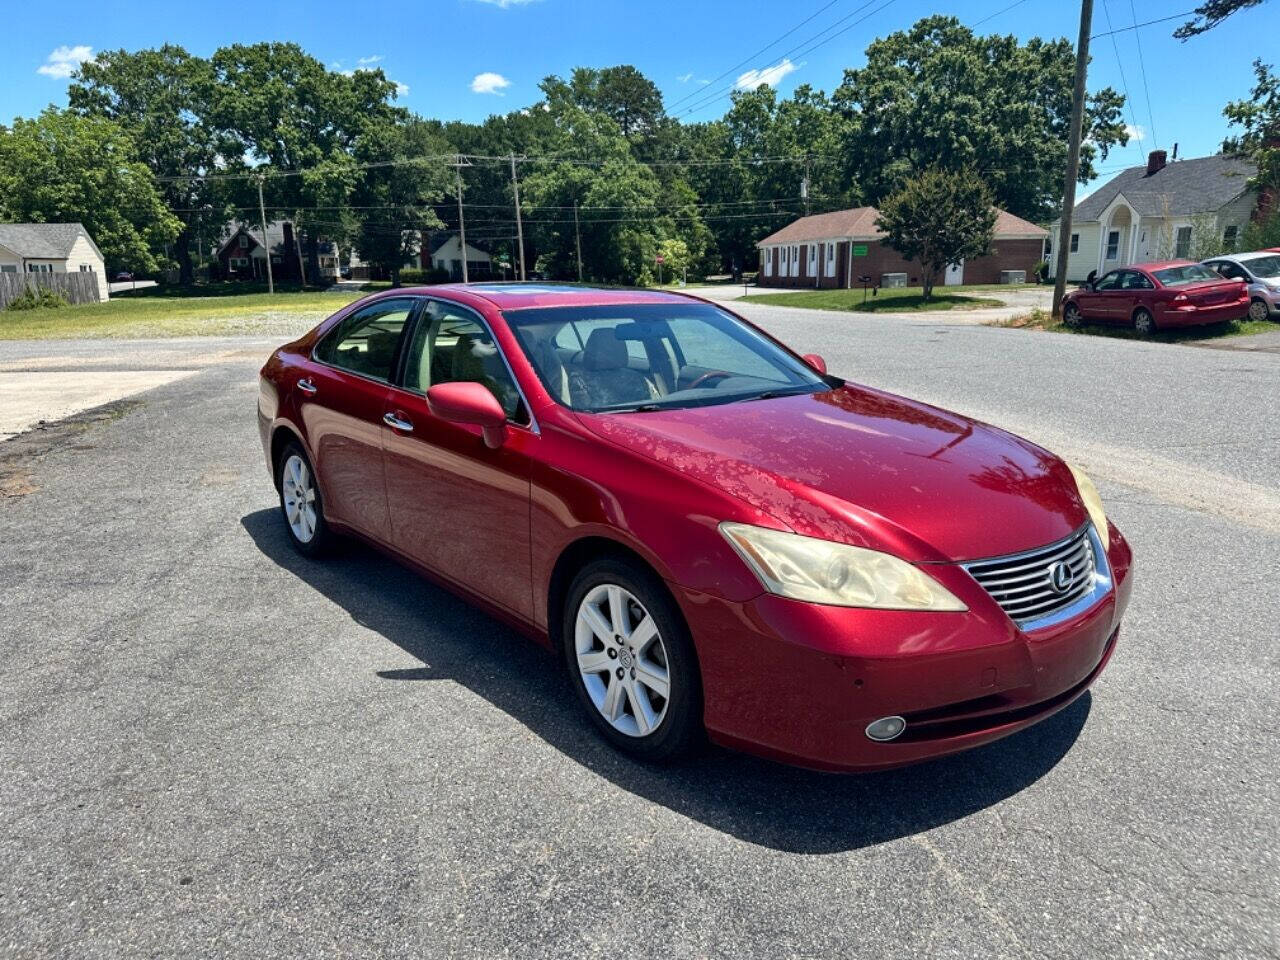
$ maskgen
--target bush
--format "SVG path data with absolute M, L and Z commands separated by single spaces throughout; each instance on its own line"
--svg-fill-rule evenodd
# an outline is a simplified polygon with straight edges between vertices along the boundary
M 448 270 L 433 267 L 429 269 L 410 268 L 400 270 L 399 275 L 399 281 L 401 285 L 429 285 L 449 282 L 451 278 Z
M 45 308 L 55 308 L 69 306 L 69 301 L 61 294 L 49 289 L 43 288 L 28 287 L 24 292 L 7 304 L 6 310 L 17 311 Z
M 1034 275 L 1037 282 L 1044 283 L 1048 281 L 1049 261 L 1045 259 L 1041 259 L 1034 267 Z

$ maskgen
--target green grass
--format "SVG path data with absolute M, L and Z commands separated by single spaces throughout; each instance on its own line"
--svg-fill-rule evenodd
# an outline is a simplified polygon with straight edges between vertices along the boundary
M 1047 311 L 1037 309 L 1026 314 L 992 323 L 997 326 L 1037 330 L 1078 335 L 1088 335 L 1166 343 L 1177 343 L 1243 336 L 1280 331 L 1280 322 L 1243 319 L 1224 323 L 1160 330 L 1148 336 L 1141 335 L 1130 326 L 1095 324 L 1084 324 L 1078 327 L 1070 327 L 1060 322 L 1055 322 Z
M 911 312 L 1000 307 L 1004 305 L 1003 300 L 971 295 L 972 291 L 1011 290 L 1008 286 L 955 286 L 935 289 L 931 298 L 926 302 L 921 288 L 883 288 L 874 297 L 871 292 L 858 289 L 835 289 L 785 293 L 754 294 L 741 299 L 745 302 L 828 310 L 864 312 Z
M 194 290 L 137 291 L 127 295 L 116 295 L 107 303 L 22 311 L 0 311 L 0 339 L 107 338 L 137 338 L 248 334 L 287 334 L 300 332 L 364 294 L 360 291 L 247 293 L 242 288 L 231 290 L 197 286 Z

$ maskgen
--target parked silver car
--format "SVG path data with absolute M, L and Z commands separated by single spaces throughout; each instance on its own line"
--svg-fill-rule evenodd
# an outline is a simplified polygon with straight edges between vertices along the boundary
M 1280 253 L 1263 251 L 1222 255 L 1202 262 L 1226 278 L 1243 280 L 1247 283 L 1250 296 L 1249 318 L 1258 321 L 1265 320 L 1280 312 Z

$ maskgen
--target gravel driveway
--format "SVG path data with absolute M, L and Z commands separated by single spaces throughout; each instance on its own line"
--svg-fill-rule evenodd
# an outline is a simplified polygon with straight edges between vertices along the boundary
M 0 651 L 0 955 L 18 957 L 267 956 L 1006 957 L 1275 957 L 1280 951 L 1280 657 L 1277 653 L 1280 466 L 1280 357 L 841 314 L 748 306 L 746 312 L 803 351 L 822 351 L 834 372 L 968 412 L 1045 441 L 1087 464 L 1137 553 L 1136 592 L 1115 658 L 1090 695 L 1038 727 L 972 753 L 877 776 L 819 776 L 716 750 L 677 768 L 646 768 L 611 752 L 588 730 L 556 661 L 496 622 L 371 551 L 355 546 L 327 563 L 305 563 L 289 550 L 263 463 L 252 412 L 265 341 L 0 345 L 0 370 L 21 371 L 91 360 L 95 370 L 189 370 L 185 378 L 0 444 Z

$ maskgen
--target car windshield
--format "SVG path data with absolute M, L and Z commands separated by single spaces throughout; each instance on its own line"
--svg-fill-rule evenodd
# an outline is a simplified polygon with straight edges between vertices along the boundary
M 828 383 L 807 365 L 752 328 L 712 304 L 685 302 L 521 309 L 503 314 L 550 395 L 572 409 L 587 412 L 614 412 L 678 408 L 828 389 Z
M 1265 256 L 1242 261 L 1245 266 L 1257 277 L 1271 279 L 1280 278 L 1280 256 Z
M 1164 286 L 1173 287 L 1209 281 L 1220 281 L 1224 278 L 1215 271 L 1201 264 L 1186 264 L 1154 271 L 1154 275 Z

